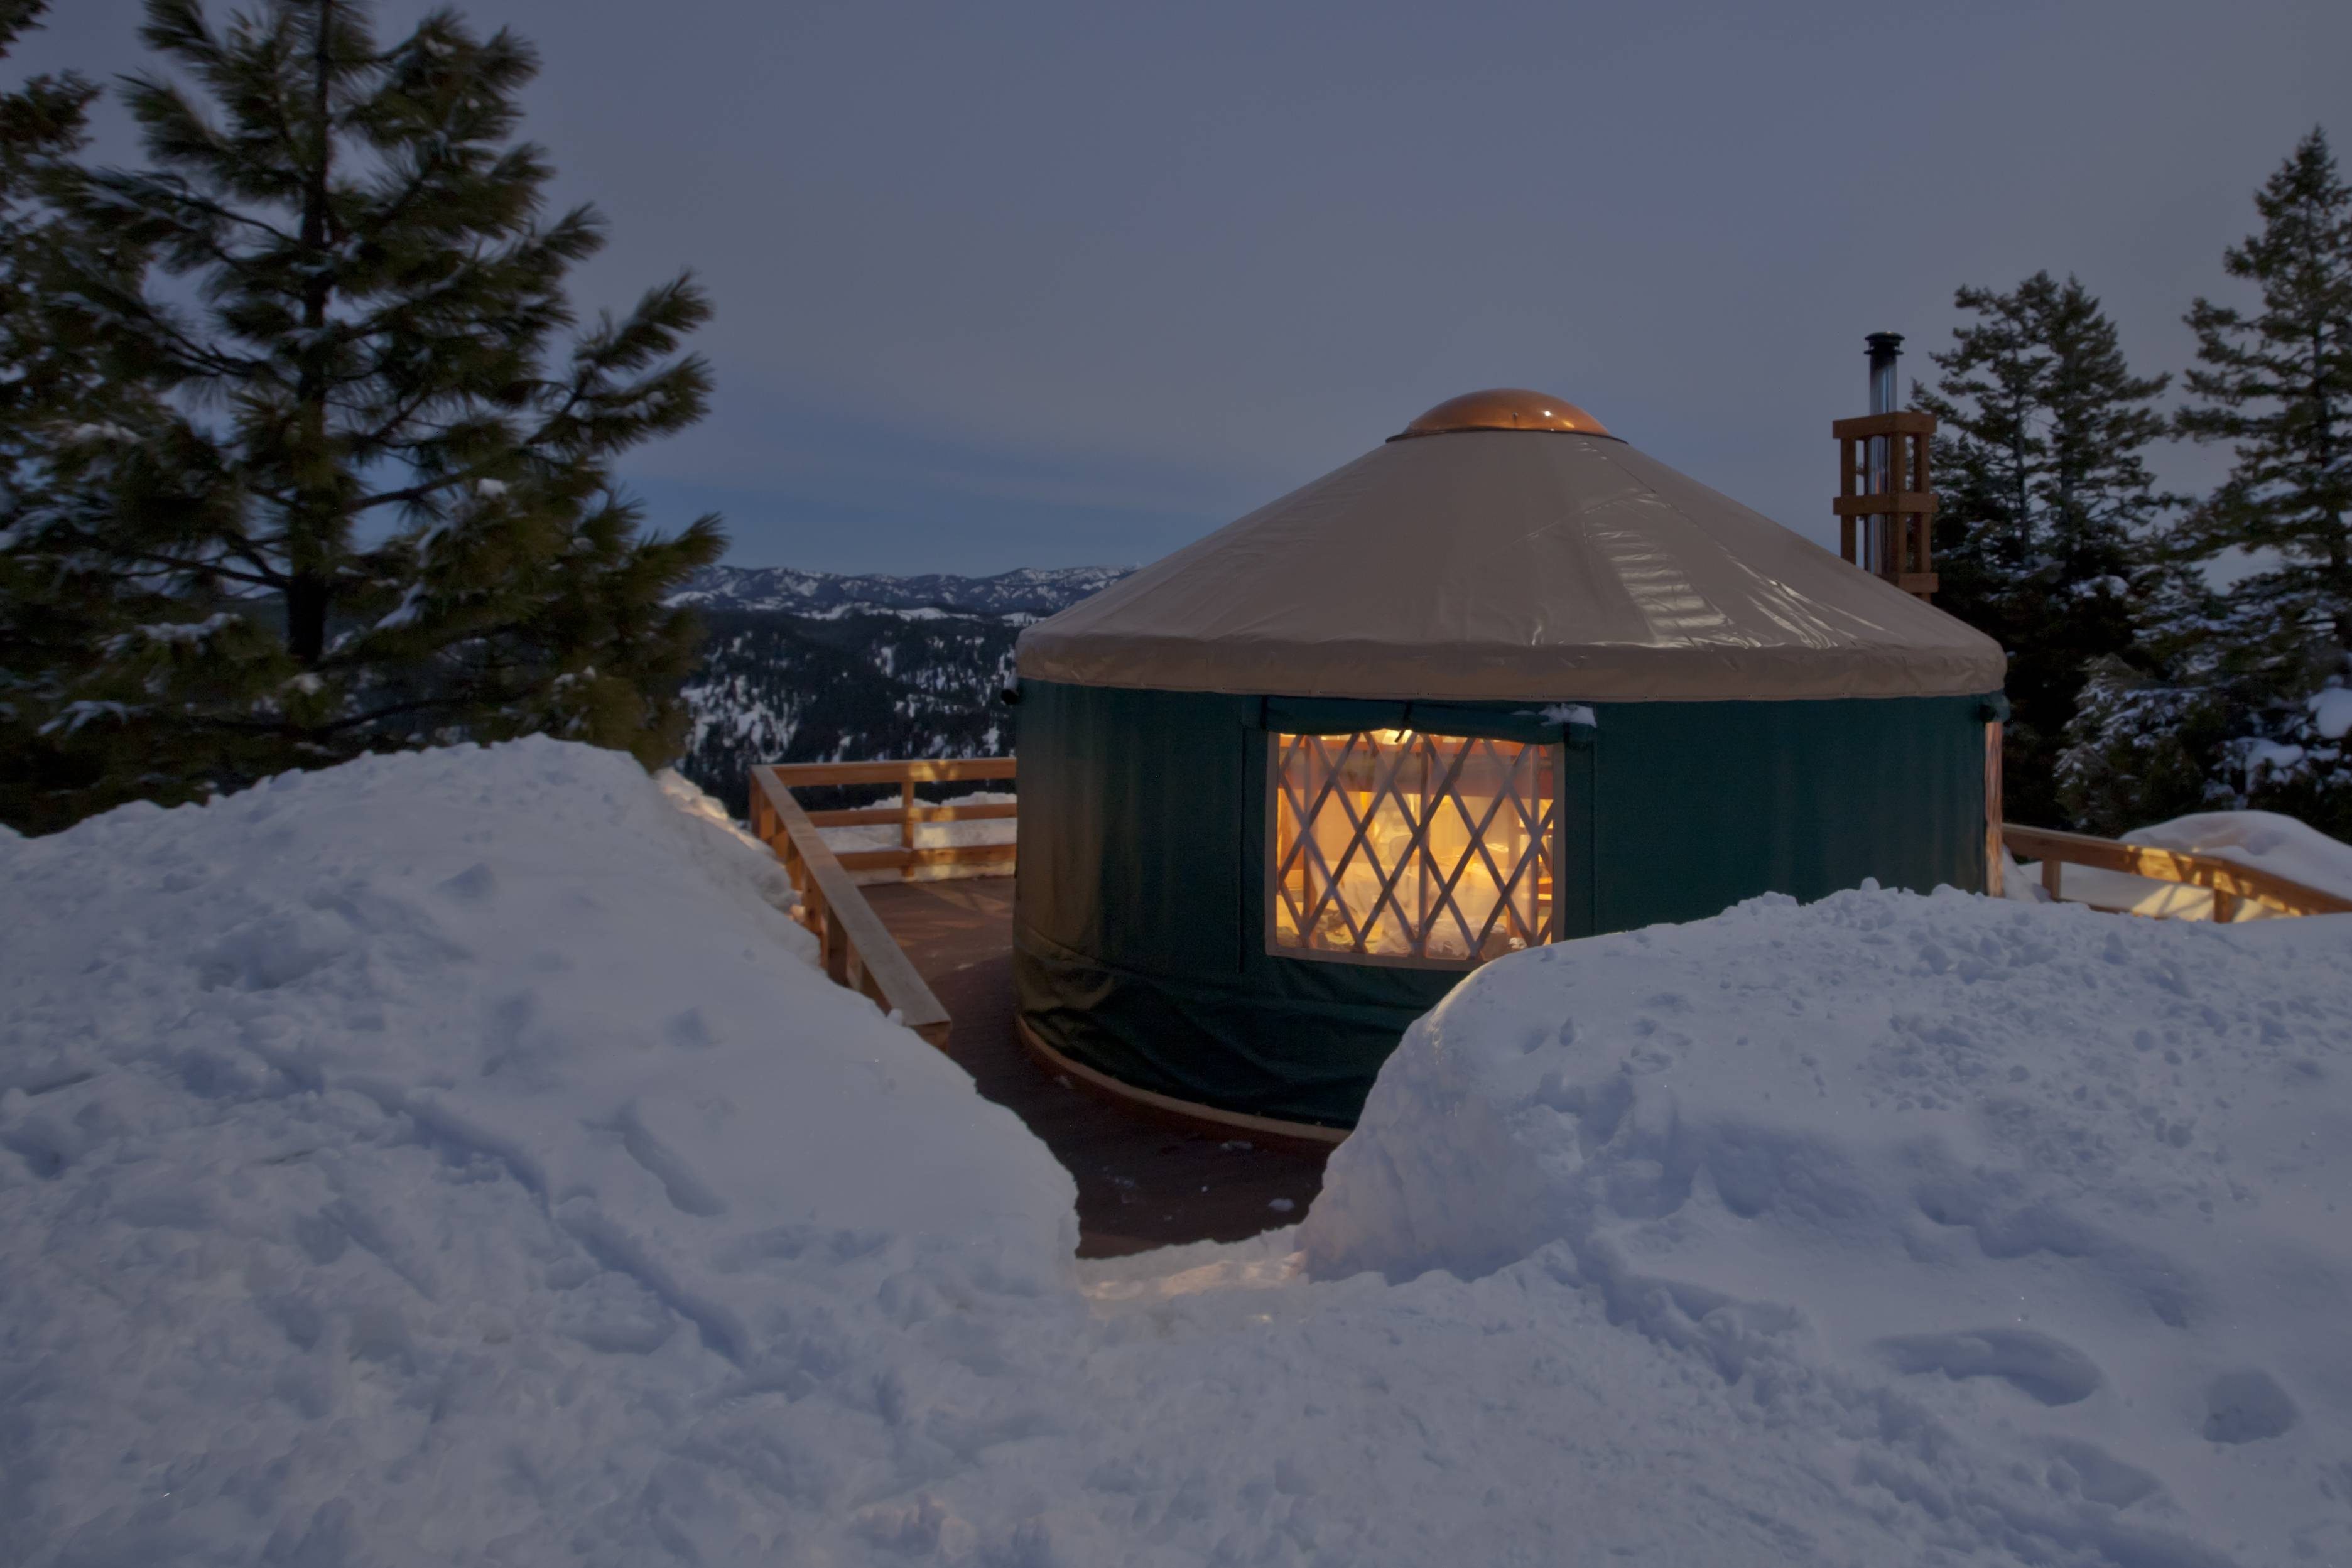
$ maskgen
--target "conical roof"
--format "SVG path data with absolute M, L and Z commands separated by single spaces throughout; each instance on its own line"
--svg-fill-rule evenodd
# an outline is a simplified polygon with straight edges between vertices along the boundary
M 2001 688 L 2006 657 L 1992 639 L 1613 437 L 1574 405 L 1532 393 L 1484 393 L 1443 403 L 1402 435 L 1025 631 L 1018 642 L 1018 671 L 1026 678 L 1091 685 L 1236 694 L 1468 700 L 1711 700 L 1978 695 Z

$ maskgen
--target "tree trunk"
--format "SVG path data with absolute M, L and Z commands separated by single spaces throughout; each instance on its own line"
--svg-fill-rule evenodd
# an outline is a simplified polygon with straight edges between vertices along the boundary
M 2027 403 L 2021 396 L 2014 402 L 2011 445 L 2015 490 L 2014 509 L 2011 528 L 2020 564 L 2030 563 L 2033 553 L 2033 540 L 2030 515 L 2031 493 L 2025 446 Z
M 316 142 L 306 183 L 300 240 L 310 268 L 304 286 L 303 319 L 306 339 L 300 351 L 297 394 L 299 460 L 314 474 L 328 470 L 324 330 L 332 282 L 323 265 L 329 236 L 329 178 L 331 141 L 329 121 L 331 67 L 330 29 L 334 0 L 318 0 L 313 57 L 312 110 Z M 291 580 L 287 597 L 287 643 L 289 653 L 306 667 L 316 664 L 324 654 L 332 591 L 338 500 L 331 481 L 298 486 L 287 533 Z
M 2312 465 L 2322 497 L 2328 494 L 2330 468 L 2334 458 L 2335 410 L 2327 383 L 2324 325 L 2315 323 L 2312 334 L 2312 388 L 2315 416 Z M 2339 657 L 2352 662 L 2352 563 L 2347 560 L 2347 541 L 2342 508 L 2331 507 L 2324 512 L 2331 570 L 2331 588 L 2335 600 L 2335 633 Z

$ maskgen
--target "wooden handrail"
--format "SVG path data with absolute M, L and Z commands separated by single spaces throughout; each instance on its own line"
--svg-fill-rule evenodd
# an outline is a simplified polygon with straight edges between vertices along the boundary
M 837 983 L 861 992 L 936 1047 L 945 1048 L 952 1019 L 870 906 L 844 865 L 772 767 L 755 767 L 750 775 L 752 831 L 778 854 L 800 895 L 803 922 L 819 936 L 824 971 Z
M 1012 819 L 1017 816 L 1018 805 L 1009 802 L 935 805 L 919 802 L 911 807 L 905 805 L 809 811 L 810 821 L 818 827 L 877 824 L 897 822 L 910 819 L 918 822 Z
M 1015 777 L 1017 759 L 1012 757 L 769 765 L 766 769 L 789 788 L 870 784 L 965 781 Z
M 898 784 L 900 796 L 895 804 L 810 811 L 806 819 L 817 828 L 897 823 L 901 830 L 898 847 L 839 851 L 836 859 L 849 871 L 897 870 L 908 879 L 923 867 L 981 864 L 984 874 L 989 864 L 1004 865 L 1017 858 L 1013 842 L 917 846 L 917 830 L 924 822 L 1014 819 L 1018 805 L 1005 802 L 927 804 L 917 800 L 916 786 L 923 782 L 958 782 L 1016 777 L 1016 759 L 1009 757 L 767 765 L 761 770 L 786 789 Z
M 2063 864 L 2074 863 L 2211 890 L 2214 898 L 2213 919 L 2224 922 L 2233 917 L 2235 900 L 2250 900 L 2289 916 L 2352 912 L 2351 901 L 2266 872 L 2222 858 L 2058 831 L 2003 823 L 2002 841 L 2017 857 L 2040 861 L 2042 883 L 2053 900 L 2061 895 Z

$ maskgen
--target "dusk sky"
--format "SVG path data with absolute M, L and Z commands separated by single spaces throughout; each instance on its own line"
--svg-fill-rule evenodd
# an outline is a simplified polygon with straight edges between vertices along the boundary
M 719 379 L 712 417 L 625 465 L 659 527 L 723 511 L 738 563 L 905 572 L 1146 561 L 1373 446 L 1433 402 L 1483 385 L 1529 385 L 1577 401 L 1636 445 L 1821 541 L 1832 538 L 1832 418 L 1864 411 L 1863 334 L 1907 333 L 1906 383 L 1954 327 L 1953 288 L 2073 270 L 2107 304 L 2137 371 L 2179 370 L 2192 347 L 2179 318 L 2196 294 L 2243 299 L 2220 257 L 2256 225 L 2250 194 L 2315 123 L 2352 160 L 2352 7 L 2340 0 L 1921 6 L 1782 5 L 889 5 L 491 0 L 461 8 L 482 30 L 510 24 L 544 55 L 527 129 L 562 170 L 558 199 L 595 203 L 613 241 L 575 289 L 583 306 L 625 305 L 643 287 L 690 266 L 714 293 L 719 319 L 698 341 Z M 71 65 L 104 77 L 142 63 L 134 0 L 64 0 L 6 74 Z M 2211 454 L 2164 457 L 2173 482 L 2210 478 Z M 136 146 L 110 116 L 98 155 L 132 160 Z M 422 6 L 383 6 L 385 36 Z

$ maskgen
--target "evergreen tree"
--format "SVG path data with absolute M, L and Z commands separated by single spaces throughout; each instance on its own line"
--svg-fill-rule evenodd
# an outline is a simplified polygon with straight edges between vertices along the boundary
M 2164 557 L 2151 545 L 2135 578 L 2134 643 L 2128 650 L 2093 660 L 2058 761 L 2059 799 L 2067 816 L 2079 830 L 2108 837 L 2188 813 L 2239 804 L 2214 778 L 2214 760 L 2227 751 L 2241 714 L 2231 650 L 2231 612 L 2200 569 Z
M 84 145 L 87 110 L 98 89 L 78 74 L 36 77 L 14 92 L 0 95 L 0 439 L 6 440 L 11 466 L 31 454 L 30 433 L 58 410 L 75 404 L 87 382 L 86 370 L 58 343 L 38 277 L 47 255 L 55 248 L 57 216 L 45 197 L 60 163 Z M 47 9 L 47 0 L 0 0 L 0 59 Z
M 59 804 L 91 781 L 88 768 L 60 756 L 40 732 L 57 717 L 64 693 L 115 625 L 118 610 L 108 578 L 68 549 L 54 527 L 68 497 L 77 438 L 108 421 L 131 418 L 142 389 L 106 376 L 88 318 L 62 302 L 54 283 L 59 257 L 71 249 L 103 266 L 109 256 L 59 214 L 50 201 L 84 140 L 86 112 L 97 90 L 85 78 L 37 76 L 0 99 L 0 821 L 24 829 L 54 825 L 67 815 Z M 0 0 L 0 57 L 41 17 L 46 0 Z
M 152 380 L 170 394 L 156 421 L 91 432 L 78 476 L 89 504 L 62 508 L 64 544 L 106 565 L 137 612 L 75 682 L 47 729 L 54 745 L 98 770 L 86 810 L 133 796 L 177 800 L 370 751 L 544 731 L 630 750 L 649 764 L 677 754 L 685 723 L 675 692 L 691 662 L 697 627 L 663 597 L 724 545 L 711 517 L 667 539 L 646 538 L 610 468 L 618 453 L 698 419 L 708 398 L 706 366 L 676 351 L 709 308 L 688 277 L 652 289 L 625 317 L 599 319 L 563 350 L 566 270 L 602 244 L 590 209 L 545 216 L 546 156 L 513 136 L 534 55 L 506 31 L 478 39 L 449 11 L 434 11 L 400 42 L 380 47 L 358 0 L 271 0 L 215 31 L 196 0 L 150 0 L 143 38 L 186 74 L 217 115 L 173 81 L 141 75 L 125 89 L 154 169 L 88 174 L 72 193 L 72 213 L 100 241 L 71 281 L 133 382 Z M 142 287 L 110 255 L 151 254 L 176 287 Z
M 2198 365 L 2187 378 L 2195 401 L 2179 415 L 2181 431 L 2201 442 L 2228 442 L 2234 458 L 2228 478 L 2184 518 L 2170 541 L 2177 557 L 2200 563 L 2242 551 L 2258 565 L 2227 594 L 2225 672 L 2243 713 L 2235 745 L 2216 760 L 2215 771 L 2245 802 L 2292 812 L 2339 836 L 2352 836 L 2352 768 L 2345 761 L 2346 699 L 2326 695 L 2352 677 L 2352 199 L 2321 131 L 2313 131 L 2254 197 L 2263 229 L 2223 254 L 2226 271 L 2258 287 L 2262 308 L 2251 314 L 2198 298 L 2187 318 L 2198 339 Z
M 1940 420 L 1935 452 L 1942 502 L 1937 526 L 1942 605 L 2001 642 L 2011 656 L 2008 686 L 2014 714 L 2005 731 L 2005 809 L 2015 821 L 2061 826 L 2068 820 L 2059 794 L 2058 759 L 2090 666 L 2132 647 L 2131 585 L 2135 544 L 2165 506 L 2142 454 L 2166 429 L 2151 404 L 2168 380 L 2131 375 L 2112 323 L 2075 277 L 2061 284 L 2042 271 L 2006 293 L 1966 287 L 1956 293 L 1956 305 L 1979 319 L 1956 329 L 1953 348 L 1932 356 L 1943 373 L 1936 392 L 1915 388 L 1915 402 Z
M 1956 293 L 1956 308 L 1977 313 L 1978 321 L 1955 330 L 1956 348 L 1932 357 L 1944 372 L 1938 392 L 1915 385 L 1913 402 L 1940 421 L 1932 453 L 1941 505 L 1935 528 L 1941 605 L 2010 646 L 2015 643 L 2014 585 L 2029 577 L 2034 557 L 2032 529 L 2034 481 L 2048 455 L 2035 418 L 2043 402 L 2048 367 L 2035 350 L 2029 291 L 2048 280 L 2045 273 L 2010 295 L 1965 286 Z
M 2176 529 L 2174 549 L 2186 559 L 2210 559 L 2230 549 L 2273 551 L 2276 564 L 2242 581 L 2233 597 L 2242 604 L 2261 606 L 2297 635 L 2321 638 L 2325 656 L 2339 660 L 2352 646 L 2352 536 L 2347 536 L 2347 513 L 2352 509 L 2352 201 L 2321 131 L 2314 130 L 2255 196 L 2263 231 L 2223 253 L 2226 271 L 2259 286 L 2263 308 L 2252 316 L 2198 298 L 2187 319 L 2198 339 L 2198 361 L 2186 380 L 2197 400 L 2178 416 L 2181 431 L 2201 442 L 2225 441 L 2233 447 L 2233 466 L 2224 484 Z

